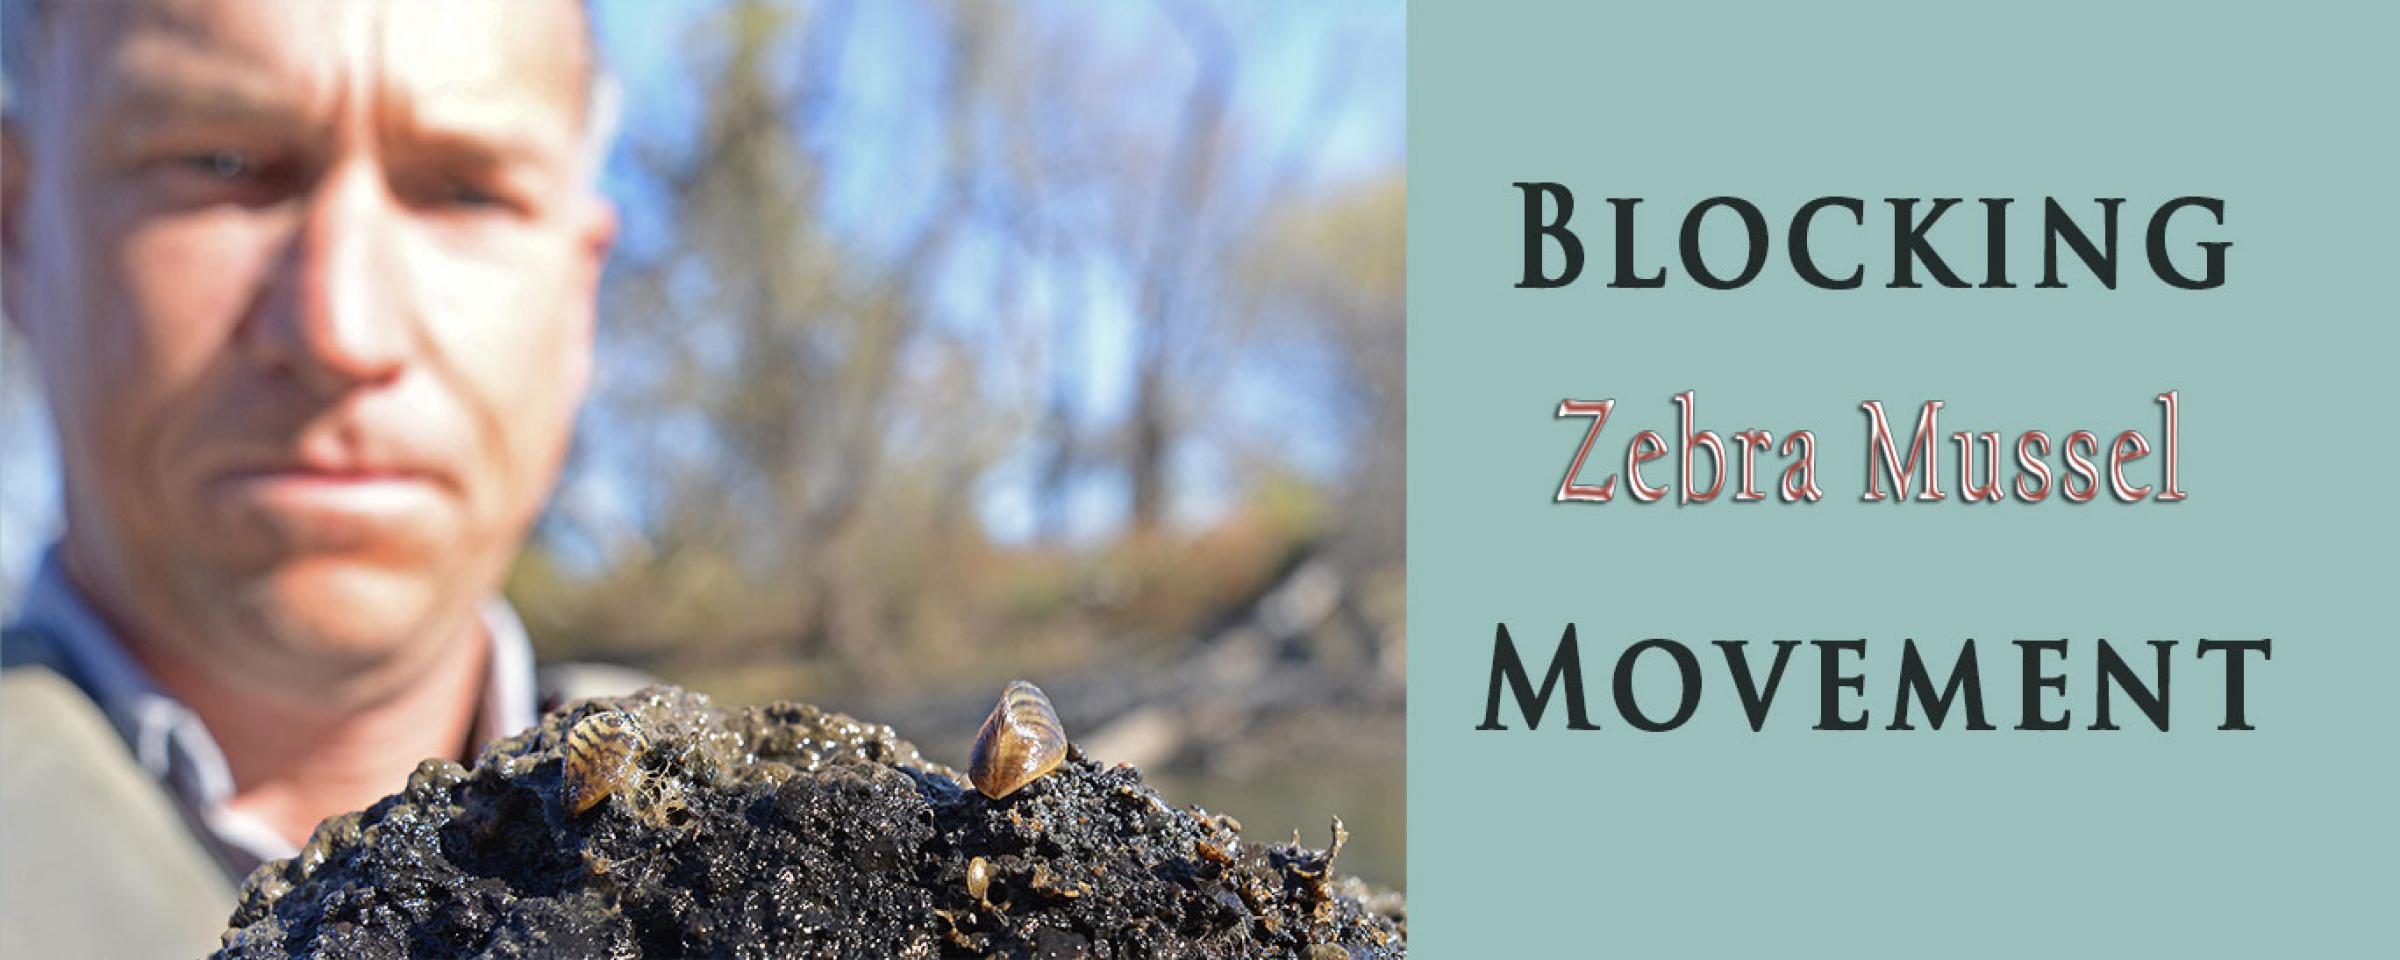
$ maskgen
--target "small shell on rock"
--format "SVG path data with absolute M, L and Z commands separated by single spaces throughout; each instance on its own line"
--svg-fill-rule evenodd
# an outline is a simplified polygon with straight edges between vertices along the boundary
M 969 895 L 979 902 L 984 901 L 987 897 L 992 877 L 992 871 L 989 863 L 984 857 L 978 856 L 971 859 L 966 869 L 966 888 Z
M 618 710 L 592 714 L 575 724 L 565 738 L 561 797 L 569 815 L 579 815 L 617 791 L 631 789 L 638 785 L 640 772 L 636 759 L 648 744 L 634 716 Z
M 999 702 L 983 724 L 971 751 L 969 775 L 976 789 L 988 797 L 999 800 L 1059 766 L 1067 754 L 1067 739 L 1050 701 L 1041 690 L 1029 682 L 1017 679 L 1006 686 Z

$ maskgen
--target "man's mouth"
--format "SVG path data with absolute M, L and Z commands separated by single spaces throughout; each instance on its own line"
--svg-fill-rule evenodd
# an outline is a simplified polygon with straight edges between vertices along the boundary
M 258 510 L 287 519 L 323 518 L 337 520 L 366 520 L 395 517 L 431 506 L 442 493 L 442 486 L 433 476 L 419 471 L 375 469 L 328 469 L 292 465 L 239 470 L 221 476 L 220 492 L 238 509 Z

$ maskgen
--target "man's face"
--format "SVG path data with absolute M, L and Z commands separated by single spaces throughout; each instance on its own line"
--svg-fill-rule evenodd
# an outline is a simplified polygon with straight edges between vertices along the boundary
M 471 623 L 475 604 L 494 588 L 555 477 L 587 377 L 596 280 L 614 225 L 584 170 L 587 59 L 580 7 L 569 0 L 502 2 L 163 0 L 125 4 L 63 3 L 50 13 L 10 144 L 7 306 L 37 355 L 59 429 L 69 518 L 68 565 L 132 631 L 266 682 L 339 677 L 361 665 L 430 658 Z

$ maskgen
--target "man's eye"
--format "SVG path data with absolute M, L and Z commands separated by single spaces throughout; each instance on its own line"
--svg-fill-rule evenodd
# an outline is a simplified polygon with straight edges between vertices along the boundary
M 245 154 L 232 150 L 214 150 L 190 154 L 178 158 L 178 165 L 189 171 L 224 181 L 233 181 L 256 175 L 258 165 Z
M 444 192 L 443 200 L 447 205 L 477 208 L 501 206 L 503 201 L 496 193 L 471 183 L 458 182 L 448 185 Z

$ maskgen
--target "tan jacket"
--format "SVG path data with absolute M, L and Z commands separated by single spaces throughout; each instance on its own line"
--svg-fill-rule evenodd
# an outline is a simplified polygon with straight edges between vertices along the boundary
M 0 956 L 54 958 L 199 957 L 217 949 L 241 877 L 232 876 L 167 789 L 138 765 L 114 726 L 76 682 L 46 636 L 14 627 L 0 637 L 5 663 L 0 675 Z M 561 665 L 540 672 L 543 704 L 628 692 L 647 682 L 639 673 L 598 665 Z

